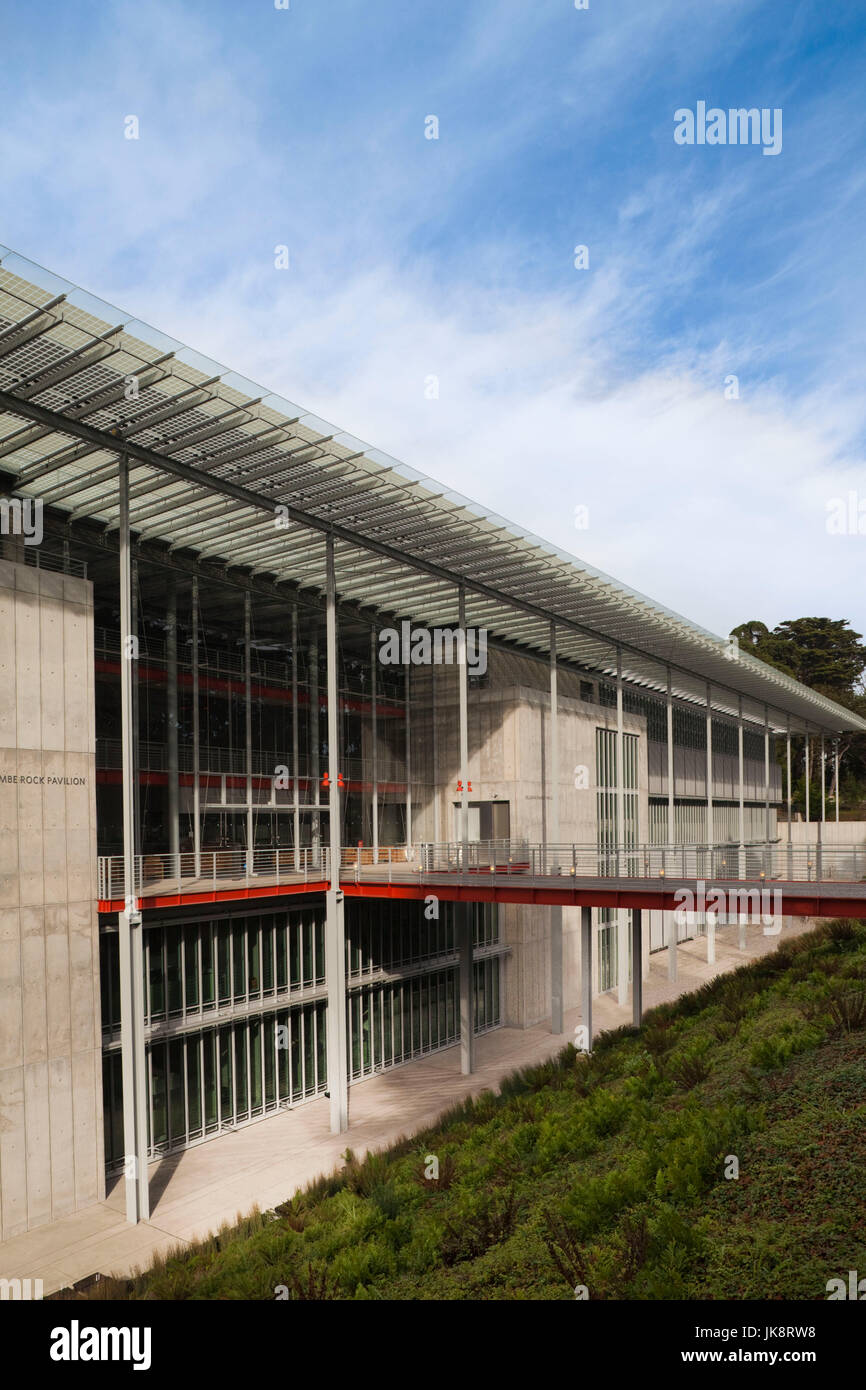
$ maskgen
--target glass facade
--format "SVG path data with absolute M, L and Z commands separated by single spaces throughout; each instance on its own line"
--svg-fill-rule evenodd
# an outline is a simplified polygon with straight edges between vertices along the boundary
M 324 945 L 324 912 L 321 903 L 269 912 L 147 927 L 145 934 L 145 1013 L 149 1152 L 155 1157 L 323 1093 L 326 1088 L 326 1016 Z M 459 1041 L 459 976 L 453 906 L 440 903 L 440 917 L 428 919 L 423 903 L 360 900 L 346 903 L 347 1041 L 350 1079 L 357 1080 Z M 107 930 L 101 936 L 105 1153 L 110 1170 L 123 1162 L 118 934 Z M 474 962 L 474 1024 L 477 1033 L 500 1025 L 500 969 L 498 913 L 493 905 L 475 904 L 473 942 L 484 954 Z
M 149 1040 L 146 1047 L 149 1099 L 148 1130 L 150 1154 L 154 1156 L 177 1148 L 322 1092 L 326 1086 L 326 1004 L 318 1002 L 289 1009 L 282 1009 L 174 1038 Z M 103 1056 L 103 1084 L 106 1162 L 110 1168 L 123 1161 L 123 1125 L 120 1051 L 117 1047 Z
M 325 985 L 324 922 L 321 909 L 301 908 L 250 916 L 146 928 L 144 936 L 145 968 L 145 1024 L 202 1016 L 222 1008 L 251 1003 Z M 111 1035 L 120 1027 L 118 933 L 105 931 L 100 938 L 103 1035 Z

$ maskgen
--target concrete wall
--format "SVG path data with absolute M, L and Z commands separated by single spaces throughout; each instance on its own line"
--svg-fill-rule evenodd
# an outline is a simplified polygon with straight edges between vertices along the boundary
M 0 559 L 0 1240 L 92 1203 L 104 1196 L 98 932 L 96 901 L 95 761 L 92 586 L 88 582 Z
M 559 756 L 556 770 L 550 767 L 550 704 L 545 665 L 493 650 L 489 654 L 489 684 L 469 691 L 468 712 L 470 801 L 509 803 L 511 838 L 539 843 L 548 836 L 552 777 L 557 777 L 559 793 L 559 843 L 595 846 L 597 838 L 596 729 L 616 729 L 616 710 L 580 699 L 580 679 L 569 672 L 559 672 Z M 412 751 L 415 840 L 456 839 L 455 807 L 459 769 L 459 723 L 457 671 L 450 667 L 413 669 Z M 550 909 L 508 905 L 500 909 L 501 938 L 511 948 L 503 971 L 503 1020 L 509 1026 L 527 1028 L 550 1016 Z M 563 979 L 565 1008 L 577 1005 L 580 986 L 580 915 L 577 909 L 563 909 Z M 638 735 L 639 843 L 649 840 L 646 720 L 642 717 L 624 714 L 623 732 Z
M 826 846 L 837 845 L 841 847 L 855 846 L 866 848 L 866 821 L 840 821 L 838 825 L 833 820 L 827 820 L 821 826 L 822 843 Z M 805 821 L 791 821 L 791 840 L 794 846 L 815 846 L 818 838 L 818 826 L 813 819 L 808 825 Z M 786 844 L 788 839 L 788 824 L 780 821 L 776 828 L 776 833 L 781 844 Z M 818 797 L 818 809 L 820 815 L 820 797 Z

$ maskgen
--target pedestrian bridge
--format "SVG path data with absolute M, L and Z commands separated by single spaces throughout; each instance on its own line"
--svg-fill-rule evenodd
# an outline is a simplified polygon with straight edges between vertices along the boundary
M 341 852 L 340 886 L 346 895 L 420 900 L 432 896 L 448 901 L 490 901 L 517 904 L 707 911 L 724 916 L 733 913 L 794 916 L 842 916 L 866 918 L 866 848 L 862 845 L 823 845 L 818 837 L 809 847 L 778 842 L 704 845 L 644 845 L 601 849 L 596 845 L 541 845 L 517 840 L 346 847 Z M 326 891 L 331 882 L 330 852 L 324 848 L 258 849 L 249 857 L 244 849 L 142 855 L 135 858 L 133 894 L 143 908 Z M 126 903 L 123 856 L 103 856 L 98 862 L 98 895 L 100 911 L 120 911 Z

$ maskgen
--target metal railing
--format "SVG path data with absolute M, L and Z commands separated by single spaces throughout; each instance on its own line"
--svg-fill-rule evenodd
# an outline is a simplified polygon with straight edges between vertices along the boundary
M 574 878 L 761 883 L 766 882 L 816 883 L 829 881 L 866 884 L 866 849 L 862 846 L 791 846 L 777 842 L 739 845 L 647 845 L 600 848 L 596 845 L 540 845 L 521 840 L 489 840 L 372 847 L 368 845 L 344 846 L 341 851 L 341 879 L 390 883 L 420 877 L 429 881 L 457 876 L 470 883 L 486 876 L 526 879 Z M 271 883 L 321 882 L 329 877 L 329 850 L 322 848 L 260 848 L 249 856 L 243 848 L 138 855 L 134 893 L 137 897 L 202 892 L 223 887 Z M 100 900 L 117 900 L 126 897 L 122 855 L 99 857 L 98 878 Z
M 87 578 L 87 562 L 65 553 L 46 549 L 41 545 L 29 545 L 23 542 L 18 543 L 15 537 L 10 537 L 5 544 L 2 557 L 23 564 L 47 571 L 56 572 L 75 577 Z
M 861 846 L 790 846 L 777 842 L 748 843 L 741 848 L 734 844 L 700 844 L 609 846 L 567 844 L 541 845 L 520 841 L 475 841 L 419 844 L 395 855 L 382 848 L 377 863 L 373 863 L 369 847 L 359 847 L 343 859 L 344 868 L 349 864 L 358 878 L 379 879 L 414 872 L 432 876 L 458 874 L 473 878 L 486 874 L 527 878 L 576 877 L 629 879 L 731 881 L 866 882 L 866 850 Z
M 135 858 L 135 882 L 130 895 L 142 897 L 214 891 L 220 888 L 261 885 L 267 882 L 320 882 L 328 877 L 329 852 L 325 847 L 316 848 L 267 848 L 254 850 L 250 857 L 243 847 L 194 852 L 143 854 Z M 98 857 L 98 895 L 101 902 L 126 898 L 123 855 Z

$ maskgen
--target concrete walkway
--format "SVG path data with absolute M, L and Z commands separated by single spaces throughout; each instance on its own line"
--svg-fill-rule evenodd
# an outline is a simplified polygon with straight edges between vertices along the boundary
M 461 1077 L 459 1046 L 391 1070 L 352 1087 L 350 1094 L 350 1132 L 339 1136 L 330 1135 L 328 1100 L 321 1098 L 153 1163 L 150 1168 L 152 1220 L 132 1227 L 125 1222 L 123 1183 L 117 1181 L 105 1201 L 0 1244 L 0 1277 L 42 1279 L 45 1295 L 97 1272 L 122 1276 L 149 1265 L 155 1253 L 200 1238 L 258 1204 L 262 1210 L 273 1208 L 311 1180 L 341 1164 L 341 1156 L 349 1145 L 357 1156 L 426 1127 L 459 1099 L 495 1087 L 505 1074 L 555 1054 L 572 1036 L 581 1014 L 575 1009 L 566 1012 L 564 1036 L 552 1036 L 546 1023 L 524 1030 L 502 1028 L 477 1039 L 476 1071 L 471 1077 Z M 667 980 L 667 951 L 651 955 L 649 978 L 643 982 L 645 1009 L 696 988 L 709 979 L 769 951 L 781 941 L 811 929 L 816 924 L 808 919 L 796 919 L 779 937 L 765 937 L 756 926 L 749 928 L 745 953 L 737 949 L 737 927 L 717 927 L 715 966 L 707 966 L 704 938 L 681 944 L 678 954 L 679 979 L 674 985 Z M 631 1020 L 631 1006 L 619 1008 L 614 994 L 594 998 L 594 1032 L 621 1025 Z

